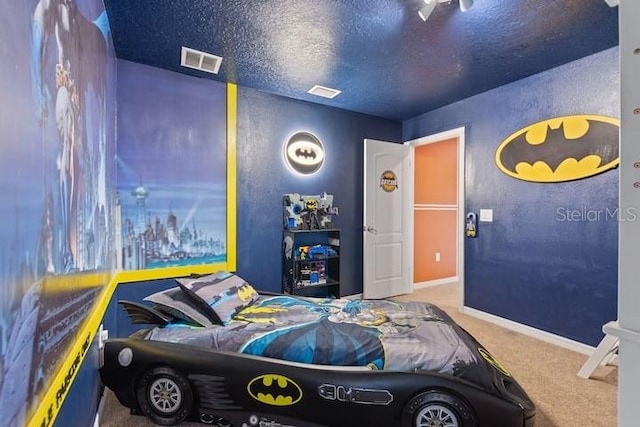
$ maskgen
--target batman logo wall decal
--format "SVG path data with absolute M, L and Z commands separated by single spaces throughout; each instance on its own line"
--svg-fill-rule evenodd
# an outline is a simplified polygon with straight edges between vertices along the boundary
M 251 380 L 247 386 L 247 390 L 250 396 L 256 400 L 262 403 L 274 406 L 290 406 L 299 402 L 302 398 L 302 389 L 292 380 L 284 376 L 277 374 L 263 374 Z
M 511 177 L 527 181 L 548 183 L 570 181 L 590 177 L 619 166 L 619 119 L 605 116 L 591 115 L 575 115 L 554 118 L 542 121 L 520 129 L 501 142 L 495 154 L 495 162 L 500 170 Z
M 325 152 L 322 144 L 319 139 L 312 134 L 307 132 L 299 132 L 290 137 L 284 147 L 284 158 L 287 165 L 293 172 L 305 175 L 309 175 L 318 171 L 323 165 L 325 157 Z

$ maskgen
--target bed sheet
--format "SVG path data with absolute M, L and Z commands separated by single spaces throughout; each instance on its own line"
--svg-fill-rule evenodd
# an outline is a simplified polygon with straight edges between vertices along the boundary
M 151 329 L 144 339 L 173 342 L 305 363 L 340 366 L 367 366 L 372 369 L 413 371 L 422 370 L 451 374 L 477 380 L 480 359 L 477 342 L 457 325 L 449 316 L 436 306 L 425 302 L 398 302 L 387 300 L 358 300 L 291 297 L 285 296 L 261 297 L 252 305 L 239 312 L 227 326 L 197 327 L 179 321 Z

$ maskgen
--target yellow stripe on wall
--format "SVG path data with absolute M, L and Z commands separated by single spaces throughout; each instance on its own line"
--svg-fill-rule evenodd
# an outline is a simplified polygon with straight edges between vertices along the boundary
M 96 272 L 83 272 L 54 276 L 47 276 L 42 279 L 40 291 L 42 295 L 49 295 L 58 293 L 78 290 L 83 289 L 93 288 L 107 284 L 113 276 L 113 272 L 105 270 Z
M 228 271 L 236 271 L 236 222 L 237 186 L 236 179 L 237 159 L 236 155 L 237 141 L 237 85 L 228 82 L 227 87 L 227 251 L 227 267 Z

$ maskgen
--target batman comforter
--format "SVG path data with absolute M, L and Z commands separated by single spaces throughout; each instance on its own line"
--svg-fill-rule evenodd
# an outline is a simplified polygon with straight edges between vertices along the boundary
M 448 315 L 434 305 L 421 302 L 395 302 L 387 300 L 360 300 L 305 298 L 286 296 L 260 297 L 258 301 L 239 312 L 227 326 L 197 327 L 176 323 L 150 329 L 145 339 L 173 342 L 305 363 L 350 366 L 367 366 L 373 369 L 396 370 L 426 370 L 468 377 L 468 368 L 479 363 L 478 345 L 475 340 L 450 319 Z

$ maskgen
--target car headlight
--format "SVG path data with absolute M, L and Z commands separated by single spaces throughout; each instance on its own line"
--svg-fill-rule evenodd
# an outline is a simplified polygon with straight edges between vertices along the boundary
M 122 367 L 126 367 L 130 365 L 133 359 L 133 352 L 131 348 L 127 347 L 124 347 L 118 354 L 118 362 Z

